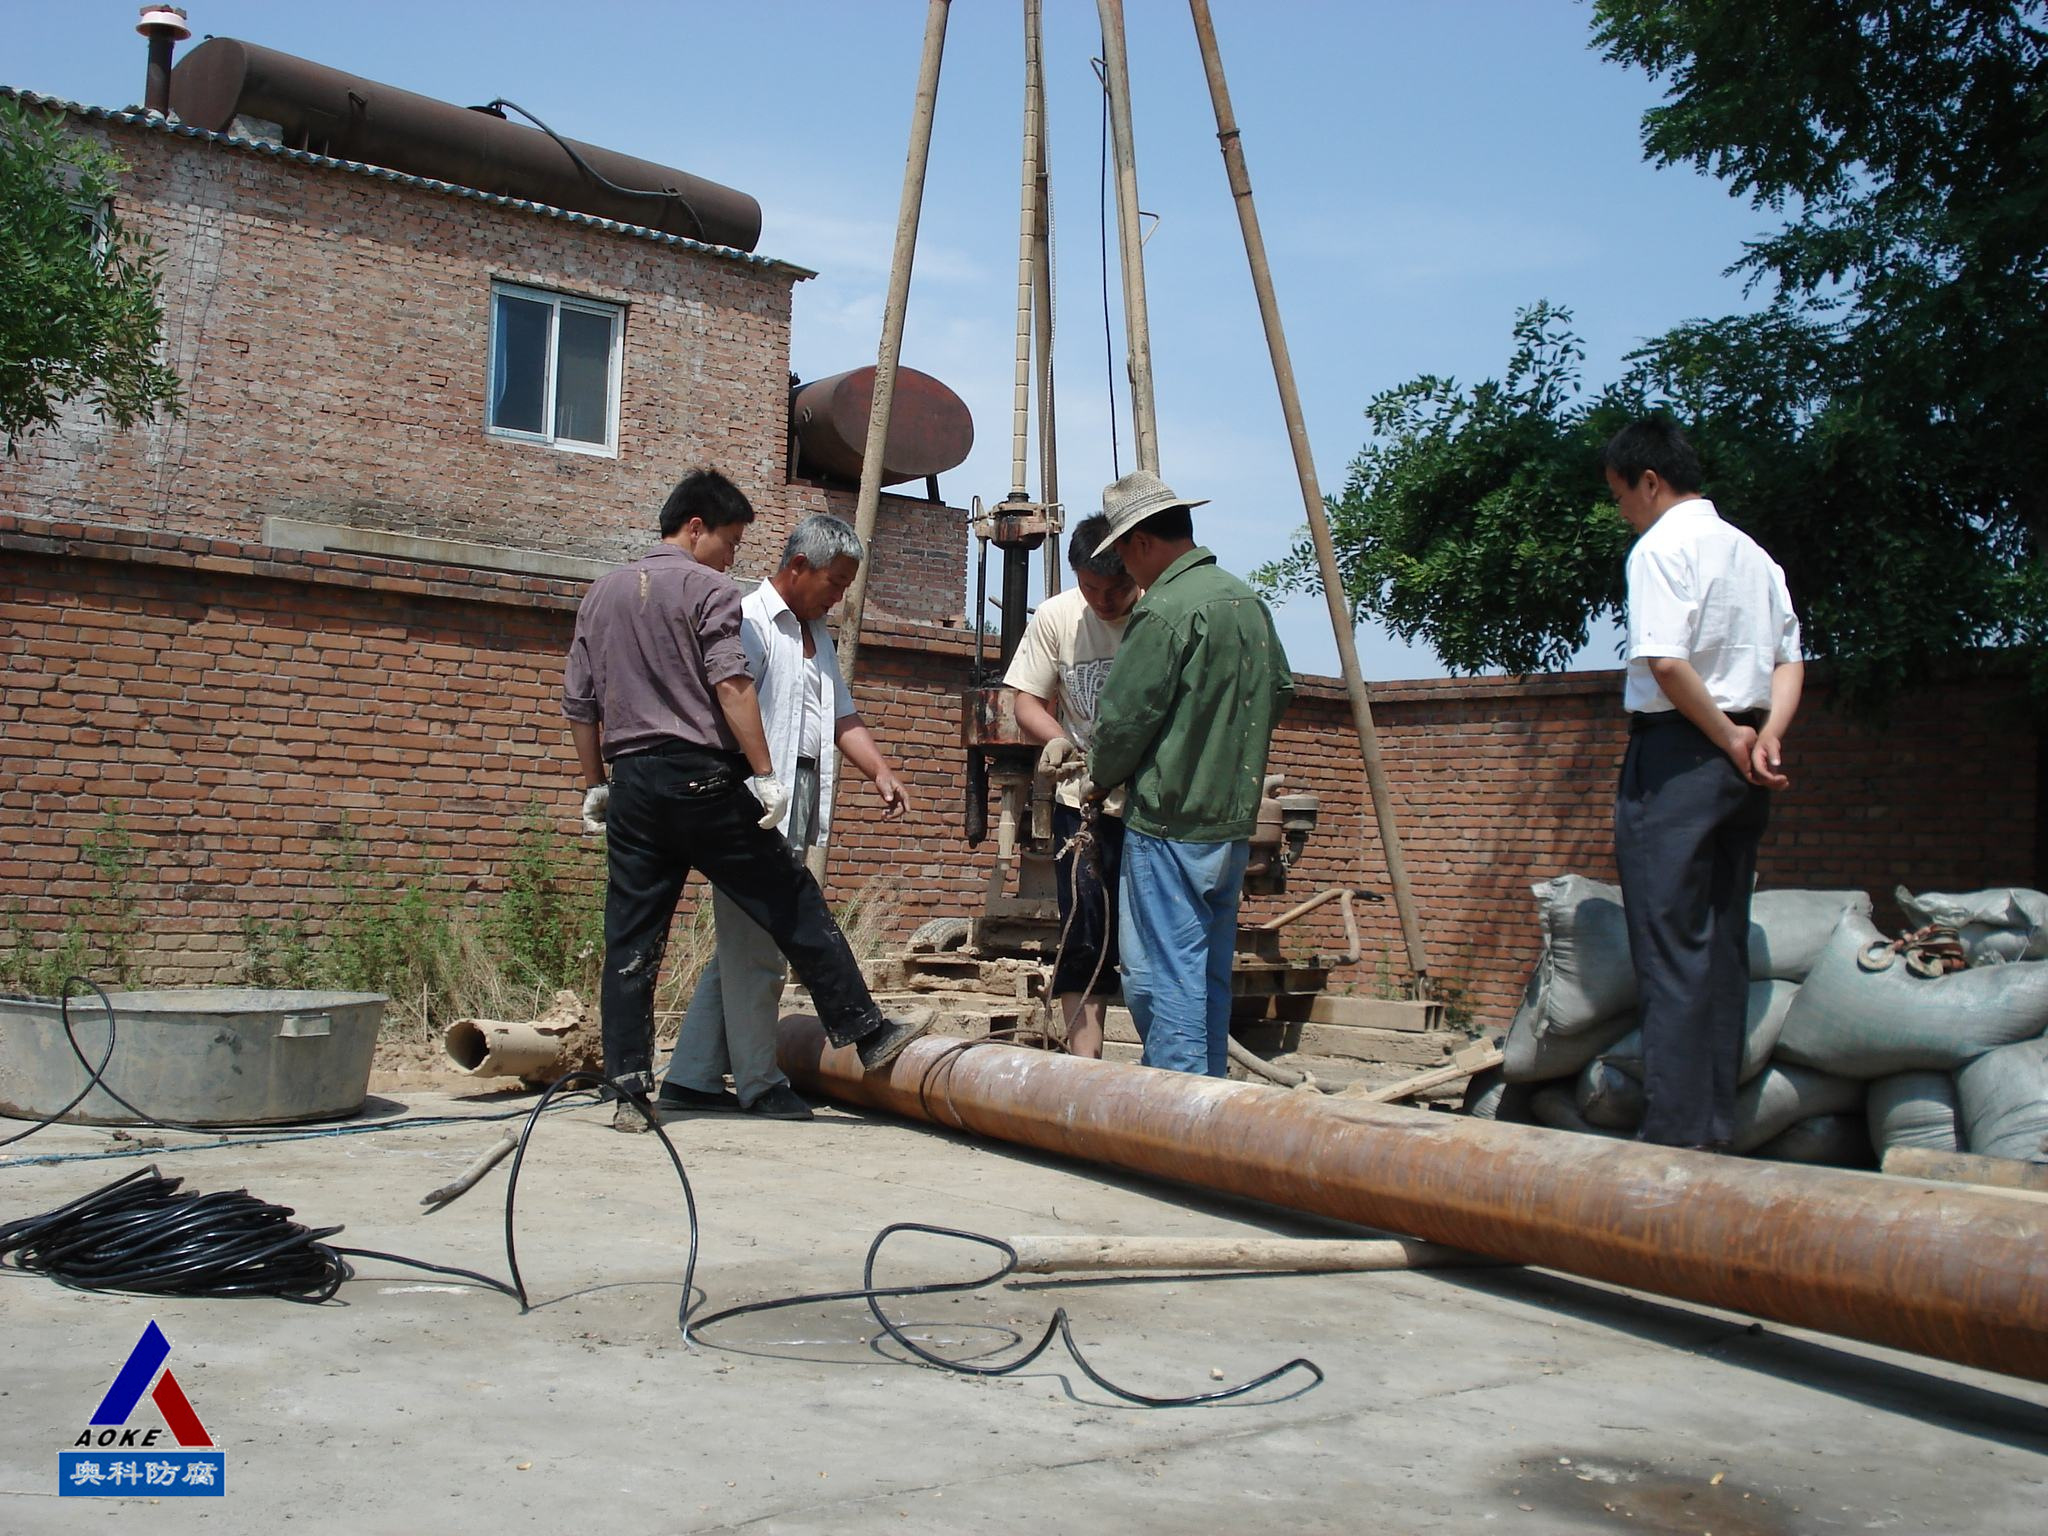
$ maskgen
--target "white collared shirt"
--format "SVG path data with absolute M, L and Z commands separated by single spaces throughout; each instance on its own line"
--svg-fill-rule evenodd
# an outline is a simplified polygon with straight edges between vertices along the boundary
M 792 799 L 806 711 L 807 673 L 800 622 L 771 583 L 765 579 L 743 600 L 741 638 L 750 671 L 755 681 L 774 776 Z M 837 753 L 832 747 L 839 721 L 858 714 L 855 703 L 841 675 L 832 638 L 822 619 L 810 621 L 818 668 L 829 696 L 831 727 L 818 760 L 820 799 L 815 843 L 822 845 L 827 841 Z M 794 803 L 777 826 L 786 837 Z
M 1097 700 L 1106 681 L 1129 620 L 1105 621 L 1093 611 L 1079 587 L 1069 587 L 1042 602 L 1033 614 L 1003 679 L 1004 686 L 1054 703 L 1060 728 L 1084 755 L 1092 743 Z M 1059 802 L 1077 810 L 1082 806 L 1079 780 L 1070 778 L 1058 782 L 1054 793 Z M 1124 786 L 1119 786 L 1104 805 L 1110 814 L 1122 815 L 1125 797 Z
M 1627 558 L 1627 672 L 1623 702 L 1630 712 L 1656 713 L 1674 708 L 1655 681 L 1647 664 L 1654 658 L 1684 658 L 1698 671 L 1716 705 L 1729 712 L 1768 707 L 1774 668 L 1801 660 L 1799 627 L 1782 570 L 1748 534 L 1720 519 L 1711 501 L 1697 497 L 1671 505 L 1636 541 Z

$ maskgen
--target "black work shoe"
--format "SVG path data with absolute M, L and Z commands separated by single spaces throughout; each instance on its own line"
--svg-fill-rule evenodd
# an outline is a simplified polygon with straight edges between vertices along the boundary
M 700 1112 L 737 1112 L 741 1107 L 733 1092 L 722 1089 L 709 1093 L 665 1080 L 660 1088 L 657 1104 L 660 1109 Z
M 864 1070 L 873 1071 L 887 1066 L 911 1043 L 926 1033 L 931 1027 L 929 1017 L 921 1020 L 885 1019 L 880 1027 L 856 1042 L 858 1056 Z
M 748 1115 L 771 1119 L 793 1121 L 808 1121 L 815 1118 L 812 1108 L 787 1083 L 775 1085 L 741 1108 Z
M 646 1099 L 623 1095 L 618 1098 L 611 1126 L 615 1131 L 631 1133 L 647 1132 L 653 1129 L 653 1119 Z

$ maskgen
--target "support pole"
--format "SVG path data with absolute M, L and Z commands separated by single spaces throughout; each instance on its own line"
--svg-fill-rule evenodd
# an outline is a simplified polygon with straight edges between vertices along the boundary
M 1207 77 L 1222 153 L 1239 220 L 1338 651 L 1393 894 L 1417 996 L 1429 996 L 1428 963 L 1420 921 L 1406 871 L 1394 811 L 1372 717 L 1370 699 L 1357 656 L 1352 621 L 1319 486 L 1238 129 L 1234 117 L 1207 0 L 1189 0 Z
M 1104 83 L 1109 95 L 1116 172 L 1118 226 L 1134 433 L 1138 467 L 1156 475 L 1160 471 L 1134 144 L 1125 35 L 1123 0 L 1098 0 L 1104 55 Z
M 801 1090 L 1078 1160 L 1257 1200 L 1494 1257 L 2022 1377 L 2048 1382 L 2048 1207 L 1961 1185 L 1923 1184 L 1861 1172 L 1765 1162 L 1320 1096 L 986 1042 L 929 1037 L 913 1042 L 887 1070 L 864 1074 L 853 1048 L 829 1048 L 815 1018 L 792 1015 L 779 1026 L 778 1059 Z
M 1038 63 L 1040 0 L 1024 0 L 1025 77 L 1013 387 L 1012 498 L 1021 501 L 1028 499 L 1027 477 L 1035 290 L 1035 262 L 1039 245 L 1037 222 L 1039 203 L 1039 136 L 1041 129 L 1041 103 L 1033 88 Z
M 879 503 L 884 451 L 890 420 L 932 132 L 950 0 L 929 0 L 899 214 L 856 506 L 856 531 L 867 553 L 844 601 L 837 653 L 843 675 L 850 689 L 857 675 L 867 588 L 877 557 L 873 541 Z M 829 844 L 812 847 L 805 862 L 822 885 L 827 865 Z M 836 802 L 839 776 L 835 776 L 834 798 Z
M 1036 321 L 1040 500 L 1050 508 L 1060 503 L 1057 463 L 1057 439 L 1053 358 L 1054 327 L 1049 152 L 1041 46 L 1032 52 L 1026 90 L 1038 101 L 1035 249 L 1034 254 L 1034 312 Z M 1062 589 L 1064 573 L 1062 540 L 1051 536 L 1044 546 L 1044 595 L 1050 597 Z M 1039 0 L 1031 0 L 1035 17 Z

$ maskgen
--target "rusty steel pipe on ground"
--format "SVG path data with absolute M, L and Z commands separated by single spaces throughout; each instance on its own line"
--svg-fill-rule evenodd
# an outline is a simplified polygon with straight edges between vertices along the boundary
M 1006 1045 L 931 1038 L 915 1041 L 886 1072 L 863 1076 L 853 1049 L 829 1049 L 815 1020 L 802 1014 L 781 1021 L 779 1059 L 800 1087 L 841 1100 L 1104 1165 L 1186 1183 L 1492 1256 L 2035 1380 L 2048 1381 L 2048 1208 L 2005 1196 L 1850 1171 L 1758 1162 L 1190 1076 Z

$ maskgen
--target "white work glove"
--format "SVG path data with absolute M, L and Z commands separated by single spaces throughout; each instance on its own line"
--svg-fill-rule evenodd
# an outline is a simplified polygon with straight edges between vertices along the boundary
M 609 784 L 600 784 L 588 788 L 582 803 L 581 813 L 583 826 L 588 833 L 598 834 L 604 833 L 608 816 Z
M 790 803 L 790 795 L 773 774 L 759 774 L 750 777 L 747 782 L 748 788 L 763 807 L 764 813 L 757 824 L 764 829 L 773 829 L 779 824 Z
M 1057 737 L 1043 746 L 1040 763 L 1041 769 L 1057 780 L 1066 780 L 1085 770 L 1085 756 L 1073 741 L 1065 737 Z

